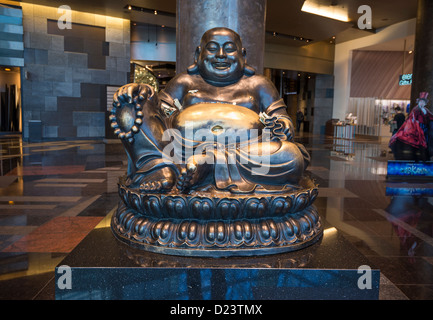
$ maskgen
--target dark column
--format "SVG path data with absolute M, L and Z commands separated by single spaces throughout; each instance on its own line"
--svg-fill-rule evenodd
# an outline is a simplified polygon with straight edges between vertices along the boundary
M 177 0 L 176 71 L 181 73 L 194 62 L 194 54 L 196 47 L 200 44 L 200 39 L 204 32 L 215 27 L 227 27 L 238 33 L 243 41 L 243 45 L 247 52 L 247 63 L 256 69 L 259 74 L 263 74 L 263 65 L 265 34 L 265 22 L 266 0 Z
M 415 107 L 415 102 L 418 97 L 420 92 L 429 92 L 429 100 L 432 101 L 433 97 L 433 0 L 418 0 L 418 8 L 416 28 L 413 73 L 413 78 L 411 94 L 411 108 Z M 432 110 L 432 104 L 429 103 L 428 107 Z

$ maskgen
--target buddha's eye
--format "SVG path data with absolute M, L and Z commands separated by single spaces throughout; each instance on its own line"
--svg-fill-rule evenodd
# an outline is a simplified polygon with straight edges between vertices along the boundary
M 218 49 L 218 45 L 215 43 L 211 42 L 206 45 L 206 49 L 211 52 L 216 52 Z
M 228 53 L 232 53 L 238 50 L 237 49 L 237 48 L 235 44 L 230 42 L 224 45 L 224 50 Z

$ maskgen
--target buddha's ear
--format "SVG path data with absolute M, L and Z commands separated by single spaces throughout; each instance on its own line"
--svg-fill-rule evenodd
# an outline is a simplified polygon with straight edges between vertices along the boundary
M 197 74 L 198 72 L 198 64 L 197 64 L 199 56 L 201 51 L 201 47 L 199 46 L 198 46 L 195 51 L 194 56 L 194 63 L 190 66 L 187 69 L 188 74 Z
M 201 47 L 199 46 L 198 45 L 195 51 L 194 58 L 195 62 L 197 62 L 201 51 Z

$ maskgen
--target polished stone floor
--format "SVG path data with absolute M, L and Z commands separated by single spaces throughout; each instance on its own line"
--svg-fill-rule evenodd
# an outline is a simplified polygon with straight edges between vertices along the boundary
M 127 160 L 121 144 L 116 141 L 91 140 L 55 141 L 36 143 L 23 142 L 19 135 L 0 135 L 0 299 L 10 299 L 39 300 L 54 299 L 54 291 L 51 287 L 54 279 L 54 268 L 98 225 L 107 223 L 105 218 L 117 205 L 117 179 L 126 172 Z M 305 144 L 312 157 L 309 171 L 319 186 L 319 195 L 315 203 L 321 215 L 331 225 L 338 229 L 371 263 L 371 268 L 380 268 L 381 274 L 380 299 L 433 299 L 433 197 L 423 195 L 423 191 L 433 188 L 433 182 L 414 183 L 390 182 L 386 180 L 387 160 L 393 158 L 388 152 L 387 141 L 374 141 L 363 139 L 337 141 L 331 137 L 301 134 L 297 139 Z M 405 190 L 413 192 L 411 196 L 391 196 L 393 190 Z

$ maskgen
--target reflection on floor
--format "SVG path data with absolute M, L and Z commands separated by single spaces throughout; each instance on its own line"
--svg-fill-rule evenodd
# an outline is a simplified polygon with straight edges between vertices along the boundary
M 23 142 L 20 136 L 0 136 L 0 299 L 54 299 L 54 290 L 46 290 L 54 278 L 54 268 L 117 204 L 117 178 L 126 172 L 127 160 L 121 144 L 96 140 L 61 141 L 37 143 Z M 415 188 L 419 190 L 433 187 L 433 183 L 419 183 L 415 186 L 407 183 L 390 183 L 385 180 L 387 160 L 392 158 L 387 150 L 387 141 L 380 142 L 364 140 L 340 141 L 324 136 L 304 135 L 296 139 L 305 144 L 312 157 L 309 172 L 319 185 L 319 196 L 315 203 L 322 217 L 335 227 L 369 259 L 372 267 L 381 269 L 381 299 L 433 299 L 433 198 L 418 193 L 406 196 L 387 196 L 387 188 Z

